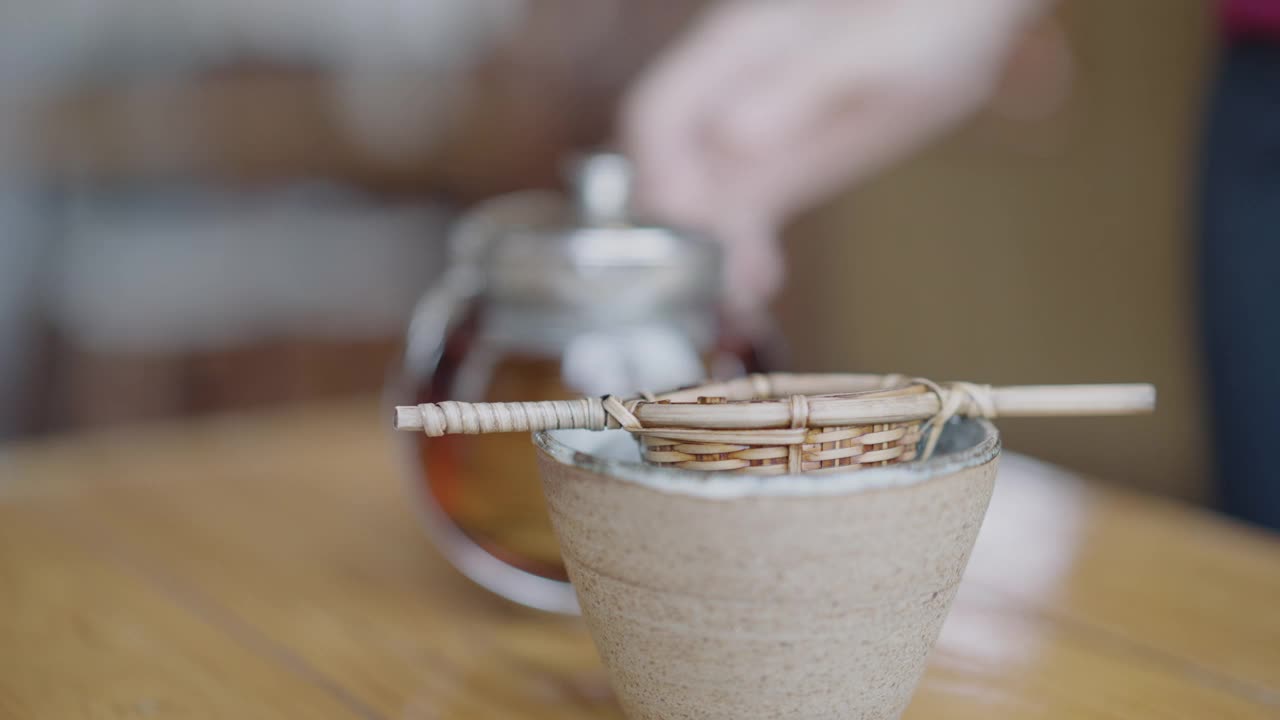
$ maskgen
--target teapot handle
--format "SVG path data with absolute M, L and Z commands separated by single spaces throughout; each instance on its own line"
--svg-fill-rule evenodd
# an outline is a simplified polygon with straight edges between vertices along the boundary
M 549 226 L 566 222 L 571 212 L 567 202 L 561 194 L 544 190 L 531 190 L 502 195 L 480 203 L 456 221 L 448 239 L 451 257 L 450 264 L 436 284 L 424 294 L 415 307 L 406 335 L 405 368 L 414 376 L 425 376 L 436 366 L 446 338 L 452 327 L 460 320 L 469 304 L 483 289 L 483 264 L 493 242 L 499 235 L 514 228 Z

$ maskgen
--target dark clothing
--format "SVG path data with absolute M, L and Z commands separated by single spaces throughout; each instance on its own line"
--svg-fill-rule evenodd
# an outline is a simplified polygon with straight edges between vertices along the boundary
M 1234 516 L 1280 530 L 1280 41 L 1238 38 L 1226 46 L 1211 99 L 1205 137 L 1200 226 L 1201 320 L 1206 352 L 1220 507 Z

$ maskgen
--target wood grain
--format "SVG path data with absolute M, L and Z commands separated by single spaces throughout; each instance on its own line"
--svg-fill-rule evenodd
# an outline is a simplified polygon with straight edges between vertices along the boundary
M 358 705 L 293 670 L 268 646 L 245 638 L 141 575 L 107 548 L 58 530 L 61 521 L 5 504 L 0 514 L 0 607 L 5 614 L 0 626 L 0 718 L 41 718 L 230 717 L 257 714 L 345 718 L 363 716 Z
M 620 718 L 586 632 L 578 621 L 528 612 L 489 597 L 453 573 L 424 541 L 396 469 L 385 417 L 371 401 L 74 437 L 0 450 L 0 717 L 137 717 Z M 1276 718 L 1280 709 L 1280 541 L 1192 509 L 1098 487 L 1025 458 L 1007 456 L 993 505 L 957 601 L 907 718 Z

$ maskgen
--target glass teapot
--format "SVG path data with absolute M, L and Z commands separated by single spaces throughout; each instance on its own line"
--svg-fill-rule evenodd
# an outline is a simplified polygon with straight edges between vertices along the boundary
M 516 192 L 484 203 L 457 222 L 451 240 L 452 262 L 439 284 L 421 299 L 409 327 L 401 378 L 394 391 L 398 401 L 522 401 L 658 391 L 762 370 L 766 343 L 751 341 L 721 309 L 721 258 L 718 244 L 673 229 L 631 222 L 629 211 L 630 171 L 624 156 L 601 152 L 576 163 L 574 198 L 543 191 Z M 446 557 L 468 578 L 511 601 L 546 610 L 576 613 L 577 606 L 544 505 L 531 445 L 525 435 L 431 437 L 404 435 L 409 469 L 429 534 Z

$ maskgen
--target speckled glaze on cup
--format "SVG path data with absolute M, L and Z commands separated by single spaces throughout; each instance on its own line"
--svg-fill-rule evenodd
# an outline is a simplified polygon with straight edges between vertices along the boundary
M 834 474 L 761 477 L 657 468 L 576 451 L 556 432 L 535 435 L 544 488 L 563 555 L 586 621 L 624 711 L 630 719 L 898 718 L 908 703 L 955 594 L 991 496 L 1000 446 L 996 428 L 983 420 L 952 421 L 934 458 L 927 462 Z

